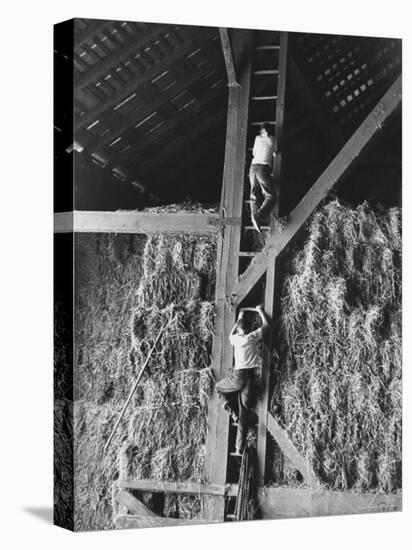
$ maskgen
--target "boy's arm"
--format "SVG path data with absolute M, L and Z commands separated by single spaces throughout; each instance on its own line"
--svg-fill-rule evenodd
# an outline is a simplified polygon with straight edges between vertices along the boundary
M 243 318 L 244 312 L 242 311 L 240 311 L 238 317 L 238 318 L 231 331 L 229 337 L 233 336 L 236 332 L 238 323 L 239 320 Z
M 262 330 L 265 331 L 270 324 L 270 321 L 268 317 L 264 311 L 264 309 L 262 305 L 258 305 L 256 308 L 256 310 L 259 314 L 262 322 Z

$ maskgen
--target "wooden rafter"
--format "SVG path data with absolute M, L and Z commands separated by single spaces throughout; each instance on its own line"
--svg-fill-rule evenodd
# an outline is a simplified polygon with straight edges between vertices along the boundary
M 74 38 L 74 52 L 78 54 L 81 53 L 80 49 L 83 42 L 93 37 L 97 33 L 105 28 L 111 21 L 103 20 L 87 19 L 83 21 L 86 22 L 87 20 L 87 27 L 82 31 L 75 33 Z
M 97 138 L 85 130 L 78 133 L 79 140 L 84 147 L 104 147 L 120 136 L 125 137 L 129 135 L 132 142 L 137 141 L 138 145 L 149 143 L 155 139 L 151 134 L 142 134 L 141 139 L 135 125 L 153 112 L 153 104 L 158 105 L 157 112 L 174 98 L 187 90 L 198 99 L 197 107 L 202 103 L 210 101 L 219 91 L 217 86 L 205 94 L 205 82 L 204 78 L 210 71 L 210 64 L 217 65 L 219 51 L 215 48 L 205 49 L 205 58 L 210 63 L 204 63 L 196 71 L 173 70 L 173 67 L 169 72 L 177 82 L 161 92 L 151 81 L 136 89 L 136 96 L 139 102 L 139 109 L 127 115 L 128 129 L 125 134 L 125 120 L 114 111 L 112 116 L 108 122 L 106 112 L 105 119 L 111 129 L 106 135 Z M 181 113 L 175 110 L 171 119 L 166 122 L 169 126 L 173 125 L 177 116 L 181 118 L 187 115 L 193 116 L 192 109 L 186 109 Z M 167 129 L 165 125 L 162 129 L 163 133 Z
M 122 62 L 127 61 L 129 57 L 141 47 L 146 44 L 151 40 L 154 40 L 166 32 L 166 28 L 155 26 L 149 26 L 146 32 L 141 34 L 136 38 L 129 37 L 129 42 L 122 47 L 117 49 L 105 58 L 105 59 L 98 62 L 89 70 L 79 77 L 75 84 L 75 89 L 76 91 L 86 86 L 100 77 L 103 77 L 110 72 L 115 70 Z
M 187 34 L 187 40 L 180 46 L 175 49 L 173 53 L 163 60 L 149 68 L 139 77 L 124 85 L 121 90 L 121 94 L 117 94 L 110 96 L 97 106 L 81 117 L 77 121 L 76 132 L 79 128 L 83 128 L 99 118 L 108 109 L 115 106 L 125 99 L 139 87 L 155 78 L 165 71 L 171 70 L 174 63 L 178 62 L 193 51 L 197 47 L 207 40 L 213 39 L 213 36 L 209 36 L 199 35 L 198 30 L 193 30 Z
M 290 215 L 285 229 L 279 234 L 273 235 L 263 249 L 254 259 L 240 278 L 238 284 L 234 289 L 231 297 L 232 307 L 236 306 L 243 300 L 265 272 L 270 261 L 277 257 L 290 243 L 315 209 L 324 199 L 330 191 L 337 187 L 348 173 L 356 164 L 360 158 L 380 132 L 385 124 L 401 104 L 401 77 L 399 77 L 337 155 L 303 198 Z
M 236 73 L 232 51 L 232 49 L 228 29 L 226 28 L 219 28 L 219 30 L 226 67 L 228 79 L 228 87 L 239 87 L 239 84 L 236 77 Z
M 209 116 L 205 116 L 195 125 L 191 124 L 189 120 L 185 120 L 174 129 L 178 132 L 181 139 L 172 141 L 162 146 L 161 150 L 139 165 L 139 173 L 143 174 L 147 173 L 153 168 L 160 165 L 171 158 L 174 158 L 174 162 L 184 162 L 184 158 L 174 156 L 180 152 L 183 144 L 190 148 L 192 143 L 202 135 L 209 132 L 215 126 L 223 123 L 227 110 L 225 105 L 221 105 L 214 110 Z

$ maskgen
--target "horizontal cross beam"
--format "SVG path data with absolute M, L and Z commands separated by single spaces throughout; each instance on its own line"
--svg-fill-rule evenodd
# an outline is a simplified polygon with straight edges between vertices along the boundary
M 216 213 L 184 213 L 125 211 L 110 212 L 88 211 L 54 213 L 54 233 L 63 233 L 77 232 L 84 233 L 133 233 L 137 234 L 156 233 L 215 233 L 220 225 L 225 223 L 225 219 Z M 227 222 L 233 223 L 231 219 Z
M 275 233 L 241 276 L 237 285 L 232 292 L 231 299 L 232 306 L 235 307 L 240 304 L 266 271 L 269 261 L 273 262 L 278 255 L 287 247 L 314 211 L 330 192 L 337 186 L 360 159 L 361 155 L 378 135 L 393 113 L 401 106 L 401 77 L 399 77 L 368 116 L 354 133 L 341 150 L 291 213 L 286 226 L 281 233 Z
M 145 479 L 136 480 L 134 479 L 120 479 L 114 483 L 117 489 L 128 489 L 146 492 L 154 492 L 193 495 L 237 496 L 238 485 L 226 484 L 228 485 L 208 484 L 201 484 L 189 481 L 185 482 L 169 481 Z

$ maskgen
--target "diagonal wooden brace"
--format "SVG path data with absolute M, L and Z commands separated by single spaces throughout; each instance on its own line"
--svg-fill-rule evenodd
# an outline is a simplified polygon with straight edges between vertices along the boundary
M 401 77 L 398 78 L 371 112 L 303 198 L 291 213 L 286 226 L 282 232 L 273 235 L 259 254 L 255 256 L 248 268 L 240 277 L 237 286 L 233 289 L 231 299 L 233 307 L 239 305 L 267 270 L 269 261 L 273 262 L 278 255 L 287 247 L 314 211 L 330 192 L 340 184 L 343 179 L 356 164 L 372 141 L 380 132 L 387 121 L 401 105 Z

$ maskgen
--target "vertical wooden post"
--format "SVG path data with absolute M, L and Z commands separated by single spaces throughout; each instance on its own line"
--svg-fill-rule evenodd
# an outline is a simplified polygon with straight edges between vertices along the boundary
M 272 325 L 265 338 L 265 345 L 262 362 L 261 398 L 259 402 L 258 411 L 259 421 L 257 447 L 258 475 L 258 484 L 263 487 L 265 480 L 266 446 L 269 397 L 270 370 L 272 359 L 272 351 L 276 311 L 278 307 L 278 281 L 275 258 L 269 264 L 266 272 L 265 301 L 265 311 L 272 321 Z M 280 38 L 279 63 L 279 72 L 276 111 L 276 118 L 275 137 L 277 152 L 273 165 L 273 175 L 276 188 L 277 204 L 271 215 L 270 226 L 270 234 L 272 235 L 274 231 L 275 216 L 278 217 L 280 212 L 281 180 L 282 138 L 283 132 L 287 63 L 287 45 L 288 37 L 286 32 L 282 32 Z
M 245 171 L 246 145 L 252 50 L 252 31 L 233 30 L 232 37 L 233 55 L 240 87 L 229 87 L 229 98 L 225 158 L 221 209 L 227 217 L 241 217 Z M 223 227 L 218 240 L 217 262 L 215 336 L 213 341 L 212 360 L 212 370 L 216 381 L 229 374 L 233 360 L 233 353 L 229 341 L 229 334 L 235 321 L 236 310 L 231 307 L 229 300 L 232 290 L 238 279 L 238 255 L 241 229 L 240 225 L 228 225 Z M 222 485 L 226 484 L 229 422 L 227 413 L 221 407 L 215 391 L 209 401 L 208 433 L 205 466 L 207 483 Z M 224 521 L 224 497 L 205 497 L 205 516 L 210 521 Z

